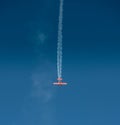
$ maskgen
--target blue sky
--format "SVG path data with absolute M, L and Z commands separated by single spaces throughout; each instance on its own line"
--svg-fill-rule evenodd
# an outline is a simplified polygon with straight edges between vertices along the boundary
M 120 3 L 118 0 L 99 0 L 95 1 L 83 0 L 65 0 L 64 3 L 63 36 L 63 78 L 65 82 L 68 82 L 68 85 L 63 87 L 58 87 L 51 84 L 56 81 L 57 74 L 56 73 L 56 57 L 57 35 L 58 14 L 59 0 L 23 0 L 19 1 L 11 0 L 1 0 L 0 3 L 0 124 L 3 125 L 69 125 L 77 124 L 78 125 L 119 125 L 120 123 L 119 116 L 120 118 L 120 48 L 120 11 L 119 7 Z

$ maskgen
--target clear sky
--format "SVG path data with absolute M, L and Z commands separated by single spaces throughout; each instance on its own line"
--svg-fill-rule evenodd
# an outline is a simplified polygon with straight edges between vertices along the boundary
M 120 125 L 120 6 L 120 0 L 64 0 L 63 38 L 63 78 L 65 82 L 68 82 L 68 86 L 58 87 L 51 84 L 56 81 L 57 76 L 56 69 L 56 57 L 57 35 L 58 14 L 59 0 L 1 0 L 0 3 L 0 125 L 75 125 Z

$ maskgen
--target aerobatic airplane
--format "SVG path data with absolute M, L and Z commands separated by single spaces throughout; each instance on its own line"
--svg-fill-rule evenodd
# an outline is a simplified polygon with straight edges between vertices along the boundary
M 52 84 L 57 85 L 62 85 L 60 86 L 64 85 L 68 85 L 66 84 L 68 83 L 62 82 L 62 78 L 58 78 L 57 80 L 59 81 Z

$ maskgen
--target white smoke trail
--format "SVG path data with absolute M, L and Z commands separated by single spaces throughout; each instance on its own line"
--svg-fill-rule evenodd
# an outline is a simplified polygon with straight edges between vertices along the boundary
M 62 37 L 63 22 L 63 0 L 60 0 L 60 4 L 59 13 L 59 18 L 58 31 L 58 38 L 57 51 L 57 68 L 58 78 L 61 78 L 62 76 L 62 39 L 63 35 Z

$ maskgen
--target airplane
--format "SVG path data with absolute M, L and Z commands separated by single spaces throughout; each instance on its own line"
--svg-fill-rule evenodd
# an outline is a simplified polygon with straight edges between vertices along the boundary
M 62 83 L 62 78 L 58 78 L 57 80 L 59 81 L 52 84 L 57 85 L 63 86 L 61 85 L 67 85 L 67 83 L 63 82 Z

